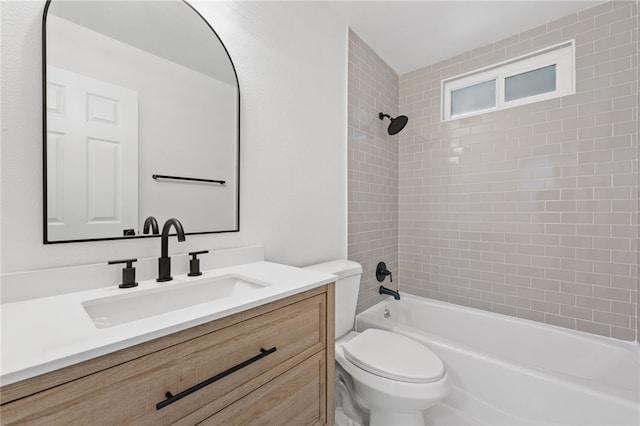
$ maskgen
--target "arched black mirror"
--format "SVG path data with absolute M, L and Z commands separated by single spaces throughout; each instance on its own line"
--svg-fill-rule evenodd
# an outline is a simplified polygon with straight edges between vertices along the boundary
M 44 192 L 44 243 L 51 243 L 140 237 L 147 216 L 155 216 L 160 223 L 174 216 L 181 221 L 187 234 L 239 231 L 239 83 L 230 56 L 215 32 L 197 11 L 185 2 L 177 0 L 149 1 L 78 1 L 48 0 L 45 7 L 43 22 Z

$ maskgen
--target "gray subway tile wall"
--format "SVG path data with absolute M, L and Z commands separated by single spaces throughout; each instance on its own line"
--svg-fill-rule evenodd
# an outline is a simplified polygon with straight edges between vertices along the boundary
M 378 112 L 383 112 L 393 117 L 397 116 L 399 101 L 399 78 L 396 72 L 390 67 L 354 33 L 349 31 L 348 96 L 348 257 L 364 266 L 357 310 L 361 312 L 384 298 L 377 293 L 379 284 L 375 277 L 376 264 L 383 260 L 397 281 L 398 261 L 398 177 L 399 163 L 398 136 L 389 136 L 386 130 L 390 120 L 379 121 Z M 385 285 L 392 286 L 387 278 Z
M 363 264 L 364 272 L 358 306 L 358 312 L 381 300 L 373 273 L 379 259 L 387 262 L 401 291 L 458 304 L 625 340 L 640 340 L 638 308 L 638 196 L 638 20 L 637 1 L 610 1 L 406 74 L 399 76 L 352 31 L 349 35 L 349 218 L 348 257 Z M 576 95 L 441 123 L 441 80 L 571 39 L 576 39 Z M 409 124 L 398 136 L 390 137 L 376 115 L 380 111 L 409 115 Z
M 401 76 L 399 86 L 399 110 L 411 118 L 399 141 L 399 195 L 398 258 L 400 289 L 413 294 L 625 340 L 638 339 L 637 221 L 638 201 L 638 21 L 637 2 L 613 0 Z M 440 87 L 442 79 L 576 38 L 576 94 L 570 96 L 447 122 L 440 122 Z

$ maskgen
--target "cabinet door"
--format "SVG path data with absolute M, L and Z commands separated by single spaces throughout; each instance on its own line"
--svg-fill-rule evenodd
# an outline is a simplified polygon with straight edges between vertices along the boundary
M 2 424 L 20 424 L 65 425 L 69 424 L 96 425 L 124 425 L 131 424 L 168 425 L 185 418 L 185 423 L 193 424 L 212 415 L 312 355 L 324 349 L 326 341 L 326 297 L 322 294 L 301 301 L 185 342 L 7 404 L 2 406 Z M 275 347 L 276 351 L 158 410 L 156 404 L 166 399 L 165 393 L 178 394 L 261 353 L 261 349 L 269 350 Z
M 326 372 L 326 353 L 322 351 L 291 369 L 267 384 L 263 386 L 201 423 L 208 426 L 233 425 L 241 426 L 252 425 L 277 426 L 290 426 L 325 425 L 327 420 L 326 411 L 326 383 L 324 379 Z

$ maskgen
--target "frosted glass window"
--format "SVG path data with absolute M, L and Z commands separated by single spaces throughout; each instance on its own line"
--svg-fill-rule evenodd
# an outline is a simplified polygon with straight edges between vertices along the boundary
M 544 93 L 553 92 L 556 90 L 556 64 L 530 71 L 505 78 L 505 102 L 528 97 Z
M 451 117 L 488 109 L 496 106 L 496 80 L 492 80 L 469 86 L 459 89 L 451 91 Z
M 491 112 L 565 96 L 575 94 L 575 40 L 570 40 L 553 46 L 496 64 L 445 79 L 441 81 L 442 94 L 441 103 L 441 121 L 446 121 Z

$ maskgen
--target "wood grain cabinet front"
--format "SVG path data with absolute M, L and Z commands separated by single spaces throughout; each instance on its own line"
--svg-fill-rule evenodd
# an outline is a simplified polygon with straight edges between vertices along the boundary
M 223 425 L 234 426 L 253 425 L 276 426 L 307 425 L 326 425 L 326 409 L 325 392 L 326 384 L 322 378 L 326 369 L 326 358 L 324 353 L 319 353 L 297 365 L 288 371 L 202 422 L 201 425 L 216 426 Z
M 273 310 L 267 304 L 256 309 L 256 315 L 242 313 L 236 322 L 225 320 L 228 325 L 176 344 L 173 336 L 166 336 L 167 347 L 158 342 L 148 346 L 163 348 L 119 364 L 31 394 L 2 405 L 0 416 L 2 425 L 24 424 L 45 425 L 114 425 L 137 424 L 162 425 L 176 424 L 191 425 L 204 421 L 209 424 L 324 424 L 328 421 L 327 402 L 329 396 L 332 407 L 333 370 L 327 367 L 327 356 L 333 361 L 333 344 L 327 345 L 328 336 L 333 342 L 333 308 L 333 286 L 329 285 L 294 297 L 273 303 Z M 210 423 L 217 418 L 226 420 L 219 423 Z M 96 359 L 96 365 L 104 365 Z

